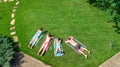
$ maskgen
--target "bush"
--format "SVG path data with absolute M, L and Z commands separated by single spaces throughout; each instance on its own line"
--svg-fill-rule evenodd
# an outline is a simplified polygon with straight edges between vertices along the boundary
M 109 12 L 111 16 L 110 15 L 109 21 L 111 21 L 115 23 L 116 24 L 116 28 L 119 29 L 120 29 L 120 0 L 88 0 L 89 3 L 94 5 L 94 6 L 99 8 L 100 9 L 105 10 Z
M 14 44 L 12 40 L 10 40 L 12 39 L 1 35 L 0 36 L 0 67 L 10 67 L 10 61 L 12 60 L 14 52 L 13 44 Z

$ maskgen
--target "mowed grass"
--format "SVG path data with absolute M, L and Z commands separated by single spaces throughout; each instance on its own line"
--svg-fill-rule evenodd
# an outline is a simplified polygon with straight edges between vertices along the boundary
M 85 0 L 63 0 L 65 1 L 59 0 L 51 0 L 53 1 L 47 0 L 21 0 L 18 8 L 16 14 L 16 24 L 15 22 L 17 34 L 19 38 L 19 41 L 21 45 L 20 49 L 25 53 L 46 63 L 47 64 L 51 65 L 53 67 L 97 67 L 106 60 L 118 52 L 119 52 L 120 48 L 120 43 L 119 38 L 120 40 L 119 34 L 117 34 L 109 23 L 107 23 L 107 20 L 108 14 L 99 10 L 94 7 L 90 6 Z M 28 49 L 27 47 L 29 43 L 30 40 L 34 34 L 40 27 L 43 27 L 44 30 L 47 31 L 52 34 L 56 37 L 60 37 L 64 40 L 68 37 L 69 36 L 73 36 L 78 40 L 85 44 L 87 47 L 92 53 L 93 54 L 89 55 L 87 60 L 81 55 L 76 52 L 64 43 L 64 41 L 63 42 L 62 44 L 65 52 L 65 55 L 61 57 L 54 57 L 53 48 L 53 42 L 51 46 L 52 49 L 49 49 L 43 57 L 37 56 L 37 53 L 40 47 L 45 36 L 41 39 L 37 46 L 33 49 Z
M 12 9 L 13 9 L 15 2 L 9 2 L 5 3 L 3 2 L 1 3 L 0 4 L 0 34 L 6 35 L 9 36 L 10 30 L 9 32 L 11 18 Z

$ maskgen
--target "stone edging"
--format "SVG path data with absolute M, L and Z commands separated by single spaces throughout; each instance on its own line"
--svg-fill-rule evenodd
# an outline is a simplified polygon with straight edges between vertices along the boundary
M 10 34 L 12 37 L 14 41 L 14 42 L 18 42 L 18 36 L 16 35 L 16 31 L 15 31 L 15 12 L 16 12 L 16 10 L 19 4 L 19 1 L 18 0 L 16 0 L 16 2 L 12 11 L 12 13 L 11 13 L 11 22 L 10 22 L 10 26 L 11 26 L 9 30 L 10 30 Z M 14 0 L 11 0 L 11 1 L 14 1 Z M 9 0 L 10 1 L 10 0 Z M 4 2 L 5 2 L 5 1 Z
M 2 2 L 11 2 L 15 0 L 0 0 L 0 4 Z

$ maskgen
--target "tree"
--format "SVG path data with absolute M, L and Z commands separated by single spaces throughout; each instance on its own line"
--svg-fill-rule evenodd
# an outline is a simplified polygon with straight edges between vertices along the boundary
M 95 6 L 99 8 L 100 9 L 108 11 L 110 14 L 109 22 L 110 21 L 111 21 L 115 23 L 117 29 L 120 30 L 120 0 L 88 0 L 88 1 L 91 5 L 92 3 L 94 7 Z
M 1 35 L 0 36 L 0 67 L 10 67 L 10 61 L 12 60 L 14 52 L 13 49 L 14 51 L 12 44 L 13 46 L 13 41 L 11 40 L 12 39 Z

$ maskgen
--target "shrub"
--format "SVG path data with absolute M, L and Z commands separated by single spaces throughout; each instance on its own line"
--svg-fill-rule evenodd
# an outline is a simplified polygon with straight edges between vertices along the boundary
M 94 6 L 99 8 L 100 9 L 108 11 L 110 14 L 109 21 L 111 21 L 115 23 L 117 29 L 120 29 L 120 0 L 88 0 L 89 3 L 94 5 Z
M 10 67 L 10 61 L 12 60 L 14 52 L 13 49 L 14 51 L 12 44 L 13 46 L 13 41 L 11 40 L 12 39 L 1 35 L 0 36 L 0 67 Z

